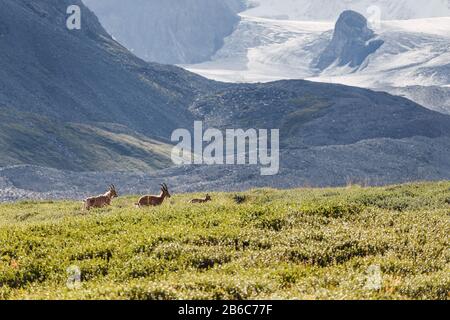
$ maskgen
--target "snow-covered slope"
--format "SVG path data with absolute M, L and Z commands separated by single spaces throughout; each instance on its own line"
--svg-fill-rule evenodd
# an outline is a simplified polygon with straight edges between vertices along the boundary
M 337 82 L 350 85 L 369 87 L 397 86 L 401 87 L 417 85 L 426 86 L 445 86 L 450 84 L 450 32 L 446 34 L 442 33 L 442 29 L 450 30 L 450 18 L 432 18 L 427 19 L 384 22 L 378 36 L 386 42 L 382 47 L 365 61 L 365 65 L 356 71 L 346 72 L 338 68 L 331 68 L 320 74 L 312 77 L 316 80 L 327 82 Z M 429 26 L 435 26 L 435 28 L 425 28 Z M 421 25 L 426 26 L 421 29 Z
M 374 19 L 388 20 L 411 19 L 448 16 L 450 15 L 450 6 L 447 0 L 311 0 L 250 0 L 252 8 L 248 10 L 245 14 L 250 16 L 289 20 L 314 20 L 335 21 L 343 10 L 354 10 Z
M 450 30 L 450 17 L 397 21 L 384 21 L 378 31 L 379 38 L 386 43 L 366 60 L 364 66 L 356 70 L 345 67 L 331 67 L 322 72 L 311 67 L 313 61 L 327 45 L 331 39 L 334 23 L 318 22 L 285 21 L 251 17 L 242 15 L 242 20 L 236 31 L 226 39 L 224 47 L 213 57 L 212 61 L 200 64 L 187 66 L 188 69 L 218 80 L 237 82 L 256 82 L 292 78 L 304 78 L 326 82 L 338 82 L 351 85 L 373 87 L 384 85 L 396 86 L 427 85 L 435 85 L 442 86 L 450 84 L 449 76 L 444 69 L 450 62 L 450 32 L 445 34 L 445 30 Z
M 429 18 L 411 20 L 383 22 L 379 31 L 379 36 L 384 42 L 383 46 L 372 55 L 368 57 L 362 66 L 356 69 L 336 68 L 331 67 L 323 72 L 312 76 L 310 80 L 323 82 L 338 83 L 386 91 L 392 94 L 403 96 L 433 110 L 450 114 L 450 18 Z
M 130 1 L 114 0 L 83 0 L 94 10 L 107 30 L 120 42 L 140 57 L 148 61 L 182 64 L 187 69 L 213 79 L 231 82 L 265 82 L 281 79 L 308 79 L 314 81 L 337 83 L 389 91 L 402 94 L 435 110 L 450 110 L 450 105 L 441 106 L 441 101 L 447 101 L 450 94 L 450 0 L 248 0 L 249 8 L 239 16 L 237 12 L 243 10 L 244 0 L 137 0 Z M 335 46 L 349 33 L 345 27 L 334 39 L 335 43 L 330 45 L 336 20 L 343 11 L 352 9 L 364 15 L 368 21 L 367 39 L 362 33 L 357 43 L 342 50 Z M 410 89 L 415 86 L 421 86 L 420 96 Z M 328 53 L 323 53 L 328 46 Z
M 309 64 L 320 52 L 325 47 L 331 36 L 334 23 L 330 22 L 312 22 L 277 20 L 241 15 L 241 22 L 233 34 L 225 39 L 225 44 L 213 57 L 211 61 L 195 65 L 184 66 L 188 69 L 213 79 L 230 82 L 264 82 L 282 79 L 296 79 L 314 76 Z
M 259 18 L 242 15 L 241 23 L 233 34 L 225 39 L 225 45 L 209 62 L 196 65 L 184 66 L 192 71 L 213 79 L 232 82 L 263 82 L 290 78 L 342 84 L 384 90 L 416 86 L 450 87 L 450 17 L 405 20 L 383 21 L 376 30 L 378 37 L 385 42 L 376 52 L 370 55 L 359 68 L 340 67 L 333 65 L 323 71 L 315 68 L 313 62 L 330 42 L 333 33 L 334 23 L 328 22 L 305 22 Z M 426 101 L 436 100 L 427 96 Z M 413 96 L 405 91 L 407 97 Z

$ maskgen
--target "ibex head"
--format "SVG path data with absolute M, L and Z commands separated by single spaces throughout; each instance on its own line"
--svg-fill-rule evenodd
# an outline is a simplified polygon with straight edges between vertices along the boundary
M 109 192 L 111 196 L 111 198 L 115 198 L 118 197 L 118 194 L 114 185 L 115 184 L 111 184 L 109 188 Z
M 212 199 L 210 195 L 208 194 L 207 193 L 205 198 L 207 201 L 211 201 Z
M 160 184 L 162 193 L 163 193 L 163 196 L 166 197 L 170 198 L 171 196 L 168 190 L 168 188 L 166 184 L 164 183 L 162 184 Z

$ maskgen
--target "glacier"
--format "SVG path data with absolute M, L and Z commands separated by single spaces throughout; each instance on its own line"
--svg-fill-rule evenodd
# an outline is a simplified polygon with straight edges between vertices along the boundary
M 405 96 L 433 110 L 450 113 L 450 32 L 450 17 L 443 17 L 401 20 L 391 20 L 381 21 L 375 31 L 377 35 L 384 43 L 378 50 L 366 58 L 360 66 L 354 67 L 333 64 L 323 70 L 314 67 L 314 61 L 329 44 L 333 34 L 335 23 L 326 21 L 300 21 L 273 19 L 250 16 L 242 12 L 241 21 L 235 31 L 225 39 L 224 46 L 212 57 L 211 61 L 189 65 L 182 65 L 182 67 L 211 79 L 228 82 L 267 82 L 284 79 L 303 79 L 320 82 L 336 83 L 385 91 Z M 422 88 L 420 98 L 411 88 L 418 85 Z M 436 88 L 440 89 L 439 94 L 445 97 L 439 99 L 434 96 Z

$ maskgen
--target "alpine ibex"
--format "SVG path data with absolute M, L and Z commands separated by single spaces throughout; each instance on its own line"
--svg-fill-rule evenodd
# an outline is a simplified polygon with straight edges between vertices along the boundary
M 208 194 L 205 195 L 207 196 L 203 199 L 193 199 L 188 202 L 190 203 L 205 203 L 212 200 L 211 196 Z
M 113 198 L 118 197 L 118 193 L 117 193 L 114 185 L 113 184 L 109 187 L 109 191 L 102 195 L 100 195 L 96 197 L 91 197 L 84 200 L 84 208 L 89 211 L 92 208 L 101 208 L 110 205 Z
M 138 207 L 151 206 L 157 206 L 161 205 L 166 197 L 170 198 L 171 196 L 165 183 L 161 184 L 160 183 L 161 188 L 161 192 L 160 195 L 148 195 L 144 196 L 139 199 L 138 203 L 134 204 Z

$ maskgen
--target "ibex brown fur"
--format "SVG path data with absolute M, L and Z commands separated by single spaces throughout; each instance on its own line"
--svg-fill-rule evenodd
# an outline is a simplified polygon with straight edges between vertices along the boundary
M 205 203 L 212 200 L 212 199 L 208 193 L 204 199 L 193 199 L 188 202 L 190 203 Z
M 101 208 L 110 205 L 113 198 L 118 197 L 118 193 L 117 193 L 114 185 L 109 186 L 109 191 L 102 195 L 100 195 L 96 197 L 91 197 L 84 200 L 84 207 L 86 210 L 90 210 L 92 208 Z
M 160 195 L 148 195 L 144 196 L 139 199 L 138 203 L 134 204 L 138 207 L 153 206 L 157 206 L 161 205 L 166 197 L 170 198 L 171 196 L 165 183 L 164 183 L 160 185 L 161 187 L 161 191 Z

